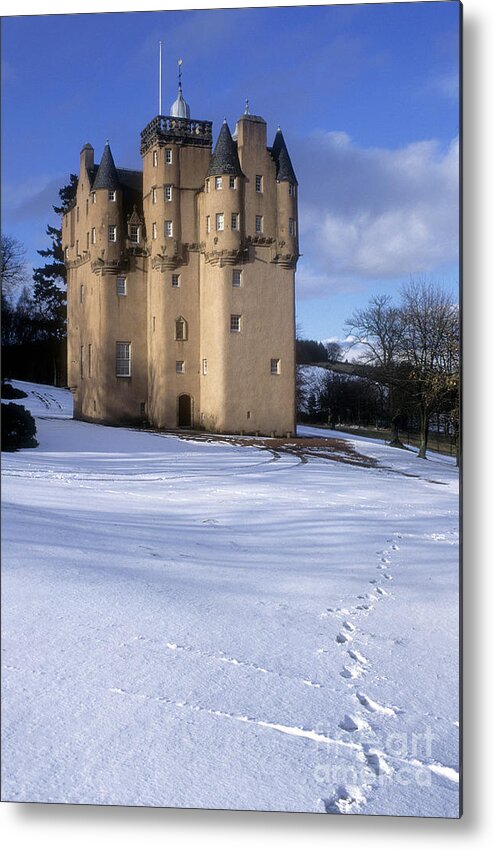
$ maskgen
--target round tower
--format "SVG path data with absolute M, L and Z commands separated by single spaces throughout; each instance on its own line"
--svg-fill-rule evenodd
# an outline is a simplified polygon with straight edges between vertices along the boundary
M 91 229 L 90 238 L 91 250 L 105 267 L 117 267 L 120 262 L 125 250 L 127 234 L 124 229 L 123 216 L 123 198 L 116 168 L 108 141 L 107 140 L 103 153 L 90 193 Z
M 216 145 L 205 180 L 204 191 L 204 217 L 202 223 L 201 241 L 205 243 L 206 261 L 224 264 L 232 264 L 238 262 L 245 239 L 244 200 L 244 177 L 240 165 L 236 145 L 232 138 L 226 119 L 221 128 Z

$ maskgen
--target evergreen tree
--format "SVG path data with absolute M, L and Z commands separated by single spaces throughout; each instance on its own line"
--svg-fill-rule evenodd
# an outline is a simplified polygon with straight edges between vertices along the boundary
M 42 266 L 34 269 L 34 298 L 39 326 L 40 337 L 51 339 L 60 340 L 66 336 L 66 272 L 62 244 L 62 229 L 48 225 L 45 232 L 51 241 L 51 246 L 43 250 L 37 250 L 40 256 L 48 258 L 47 262 Z M 77 183 L 77 175 L 71 174 L 69 183 L 60 189 L 59 194 L 62 206 L 53 206 L 54 212 L 60 216 L 76 195 Z

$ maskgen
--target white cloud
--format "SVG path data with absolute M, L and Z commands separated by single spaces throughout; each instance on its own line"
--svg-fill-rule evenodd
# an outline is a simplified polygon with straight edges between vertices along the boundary
M 358 147 L 343 131 L 313 135 L 299 151 L 298 168 L 301 188 L 300 219 L 301 247 L 304 257 L 302 272 L 297 279 L 301 297 L 313 297 L 348 289 L 349 284 L 356 290 L 371 281 L 391 279 L 422 273 L 434 273 L 458 260 L 459 151 L 457 138 L 444 150 L 435 140 L 412 143 L 398 150 Z

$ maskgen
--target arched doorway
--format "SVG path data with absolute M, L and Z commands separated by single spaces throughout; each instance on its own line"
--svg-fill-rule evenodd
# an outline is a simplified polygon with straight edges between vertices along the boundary
M 178 412 L 177 419 L 179 428 L 190 428 L 192 425 L 192 399 L 190 395 L 186 394 L 181 394 L 178 398 Z

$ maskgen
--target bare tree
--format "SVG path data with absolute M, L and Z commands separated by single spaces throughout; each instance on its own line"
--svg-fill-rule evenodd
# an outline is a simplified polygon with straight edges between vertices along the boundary
M 2 287 L 2 294 L 8 298 L 12 296 L 15 287 L 24 284 L 26 280 L 26 273 L 25 250 L 24 246 L 13 236 L 2 234 L 1 239 L 0 268 Z
M 401 348 L 401 359 L 408 367 L 408 385 L 419 415 L 420 434 L 419 457 L 426 458 L 430 418 L 432 414 L 449 405 L 459 390 L 459 311 L 451 296 L 438 286 L 423 279 L 413 280 L 402 289 L 401 317 L 402 321 Z
M 390 446 L 403 447 L 399 434 L 399 425 L 403 411 L 403 386 L 404 376 L 400 364 L 402 329 L 402 314 L 399 307 L 394 306 L 390 295 L 375 295 L 371 299 L 367 308 L 355 310 L 352 316 L 345 324 L 346 333 L 353 338 L 352 347 L 358 344 L 361 349 L 360 362 L 373 366 L 380 386 L 388 388 L 386 400 L 391 427 Z

